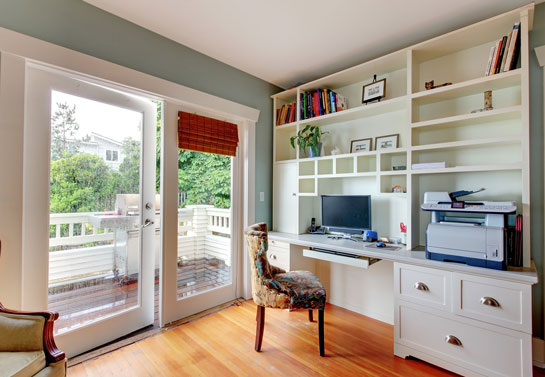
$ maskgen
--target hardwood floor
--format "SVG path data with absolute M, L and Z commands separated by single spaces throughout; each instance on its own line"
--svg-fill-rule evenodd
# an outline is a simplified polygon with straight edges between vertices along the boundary
M 254 351 L 256 320 L 256 307 L 252 301 L 247 301 L 238 306 L 233 306 L 100 357 L 69 368 L 68 377 L 181 376 L 340 376 L 454 376 L 454 374 L 418 360 L 404 360 L 393 355 L 393 326 L 378 321 L 332 305 L 327 306 L 325 312 L 325 357 L 319 357 L 317 322 L 308 322 L 308 311 L 289 312 L 284 310 L 266 309 L 262 351 L 258 353 Z

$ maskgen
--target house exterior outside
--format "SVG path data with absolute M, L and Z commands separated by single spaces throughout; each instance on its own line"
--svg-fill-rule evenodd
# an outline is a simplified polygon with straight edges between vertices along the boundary
M 88 141 L 78 141 L 79 145 L 79 153 L 87 153 L 99 156 L 104 160 L 106 164 L 116 171 L 119 170 L 120 165 L 125 156 L 122 152 L 122 143 L 118 141 L 96 133 L 91 133 Z

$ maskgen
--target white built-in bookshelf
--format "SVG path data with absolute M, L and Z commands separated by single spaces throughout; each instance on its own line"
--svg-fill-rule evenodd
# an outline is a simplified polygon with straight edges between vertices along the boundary
M 420 210 L 425 191 L 451 191 L 486 187 L 485 191 L 470 198 L 474 200 L 514 200 L 524 218 L 524 266 L 530 266 L 529 115 L 528 33 L 532 26 L 533 5 L 529 5 L 356 66 L 273 95 L 274 163 L 273 230 L 291 233 L 306 233 L 313 216 L 320 223 L 320 194 L 372 194 L 373 227 L 382 236 L 400 237 L 400 221 L 408 225 L 407 246 L 412 249 L 425 245 L 425 231 L 430 215 Z M 349 109 L 303 120 L 299 110 L 294 121 L 277 127 L 276 111 L 284 105 L 295 102 L 297 110 L 301 108 L 300 93 L 327 88 L 347 98 Z M 520 21 L 520 61 L 516 69 L 488 76 L 484 75 L 491 47 L 512 29 Z M 329 133 L 322 138 L 323 146 L 322 157 L 308 158 L 290 145 L 289 139 L 307 124 L 317 126 Z M 363 85 L 370 83 L 376 73 L 378 80 L 386 78 L 386 97 L 380 101 L 364 105 L 361 101 Z M 399 134 L 399 148 L 375 151 L 374 140 L 376 136 Z M 373 138 L 373 151 L 350 154 L 351 140 Z M 412 170 L 412 163 L 446 162 L 446 168 Z M 484 91 L 492 90 L 493 110 L 473 113 L 472 110 L 483 108 Z M 450 81 L 452 85 L 426 90 L 424 84 L 431 79 L 438 85 Z M 403 186 L 405 193 L 392 193 L 393 186 Z M 340 149 L 342 154 L 330 155 L 334 148 Z M 399 165 L 407 166 L 407 170 L 392 170 Z

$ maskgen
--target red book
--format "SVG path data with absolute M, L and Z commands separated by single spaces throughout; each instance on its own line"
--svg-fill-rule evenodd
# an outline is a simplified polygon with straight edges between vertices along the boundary
M 317 91 L 313 93 L 313 102 L 314 112 L 314 116 L 318 116 L 321 115 L 320 108 L 320 101 L 319 96 Z
M 494 62 L 493 69 L 491 69 L 491 75 L 496 73 L 496 70 L 498 63 L 503 40 L 500 40 L 498 43 L 498 47 L 496 52 L 496 56 Z

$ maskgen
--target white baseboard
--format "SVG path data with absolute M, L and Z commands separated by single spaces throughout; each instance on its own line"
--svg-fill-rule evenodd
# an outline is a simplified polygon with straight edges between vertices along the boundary
M 545 368 L 545 340 L 544 340 L 540 338 L 533 337 L 532 342 L 533 365 L 540 368 Z

